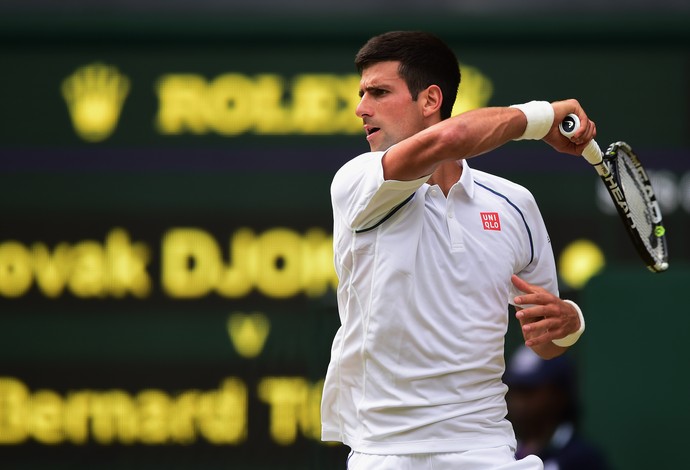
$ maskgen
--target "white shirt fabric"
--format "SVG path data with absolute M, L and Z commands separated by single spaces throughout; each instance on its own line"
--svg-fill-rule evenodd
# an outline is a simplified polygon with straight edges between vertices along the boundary
M 500 381 L 504 371 L 504 337 L 509 323 L 508 305 L 517 293 L 509 280 L 513 273 L 558 295 L 556 271 L 549 237 L 533 196 L 525 188 L 501 178 L 470 168 L 464 160 L 462 176 L 445 197 L 439 187 L 427 184 L 428 177 L 412 181 L 384 181 L 381 160 L 384 152 L 368 152 L 348 162 L 336 173 L 331 188 L 334 217 L 334 259 L 339 280 L 338 303 L 341 325 L 334 339 L 322 399 L 322 440 L 343 442 L 357 452 L 379 454 L 454 452 L 507 445 L 515 449 L 515 439 L 511 424 L 505 418 L 507 411 L 504 397 L 507 387 Z M 378 227 L 367 231 L 409 197 L 414 192 L 414 197 Z

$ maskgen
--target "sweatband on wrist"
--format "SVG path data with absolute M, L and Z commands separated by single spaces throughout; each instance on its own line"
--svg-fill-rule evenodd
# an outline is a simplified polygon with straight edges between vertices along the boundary
M 584 331 L 585 329 L 585 321 L 581 310 L 578 305 L 574 302 L 569 300 L 562 300 L 565 302 L 573 306 L 577 312 L 580 320 L 580 325 L 579 329 L 575 332 L 564 337 L 564 338 L 551 340 L 556 345 L 562 347 L 568 347 L 574 345 L 578 340 Z
M 546 101 L 532 101 L 522 104 L 512 105 L 511 108 L 516 108 L 522 111 L 525 115 L 527 119 L 527 125 L 522 136 L 514 140 L 540 140 L 547 135 L 551 128 L 554 120 L 554 111 L 552 105 Z

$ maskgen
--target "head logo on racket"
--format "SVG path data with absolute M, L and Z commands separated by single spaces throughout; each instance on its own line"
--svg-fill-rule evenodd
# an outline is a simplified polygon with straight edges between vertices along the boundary
M 574 118 L 575 116 L 570 115 L 565 117 L 562 122 L 562 126 L 563 130 L 566 134 L 569 134 L 575 131 L 577 128 L 576 122 Z

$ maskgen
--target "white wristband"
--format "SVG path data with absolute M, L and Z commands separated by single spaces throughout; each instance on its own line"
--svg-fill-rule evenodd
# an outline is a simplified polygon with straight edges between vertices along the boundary
M 522 111 L 525 115 L 527 119 L 527 125 L 522 136 L 514 140 L 540 140 L 547 135 L 551 128 L 554 120 L 554 111 L 552 105 L 546 101 L 532 101 L 522 104 L 512 105 L 511 108 L 516 108 Z
M 580 328 L 575 332 L 564 337 L 564 338 L 551 340 L 556 345 L 562 347 L 568 347 L 574 345 L 578 340 L 584 331 L 585 329 L 585 321 L 581 310 L 578 305 L 574 302 L 569 300 L 562 300 L 565 302 L 573 306 L 577 312 L 580 320 Z

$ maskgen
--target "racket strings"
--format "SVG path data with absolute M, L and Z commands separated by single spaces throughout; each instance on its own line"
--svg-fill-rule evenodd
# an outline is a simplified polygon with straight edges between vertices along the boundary
M 650 254 L 660 257 L 662 254 L 658 252 L 660 248 L 658 240 L 654 233 L 655 225 L 655 215 L 652 211 L 653 204 L 648 194 L 647 187 L 649 183 L 645 181 L 638 170 L 636 165 L 627 153 L 619 151 L 617 158 L 617 164 L 621 186 L 627 202 L 630 216 L 642 240 Z

